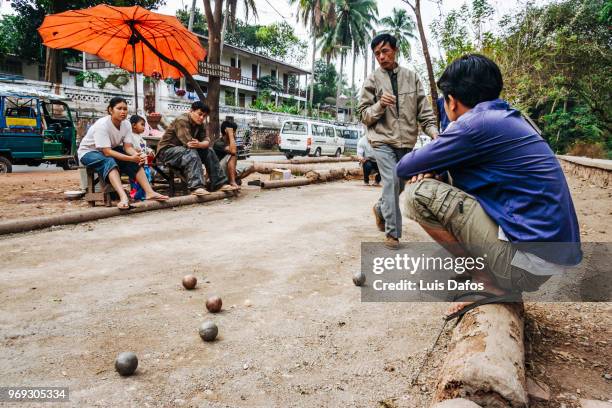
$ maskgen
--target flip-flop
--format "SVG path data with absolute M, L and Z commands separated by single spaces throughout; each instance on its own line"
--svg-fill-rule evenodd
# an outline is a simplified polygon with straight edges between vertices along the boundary
M 125 201 L 120 201 L 116 206 L 118 209 L 123 211 L 128 210 L 132 207 L 129 202 Z
M 156 196 L 152 196 L 154 197 L 147 198 L 147 200 L 160 201 L 166 201 L 170 198 L 169 197 L 159 194 Z
M 513 292 L 502 295 L 498 295 L 487 292 L 465 292 L 454 297 L 453 301 L 457 301 L 465 297 L 472 296 L 482 296 L 483 298 L 468 305 L 458 311 L 445 316 L 444 318 L 447 322 L 456 318 L 459 320 L 469 311 L 477 307 L 488 304 L 511 303 L 522 302 L 522 294 Z

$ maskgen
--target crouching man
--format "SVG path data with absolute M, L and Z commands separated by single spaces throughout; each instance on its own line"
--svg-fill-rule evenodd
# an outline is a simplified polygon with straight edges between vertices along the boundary
M 482 271 L 473 270 L 471 280 L 484 283 L 487 292 L 497 295 L 535 291 L 553 275 L 563 273 L 563 265 L 577 265 L 582 257 L 578 222 L 566 180 L 554 153 L 533 127 L 515 110 L 499 97 L 504 83 L 498 65 L 484 56 L 473 54 L 461 57 L 448 66 L 437 83 L 444 96 L 444 109 L 453 124 L 433 142 L 405 156 L 396 167 L 397 176 L 409 180 L 406 189 L 406 215 L 418 222 L 433 239 L 444 246 L 458 248 L 456 256 L 485 257 L 485 267 Z M 448 310 L 449 316 L 465 308 L 471 302 L 457 302 Z M 442 182 L 446 171 L 452 177 L 453 186 Z
M 235 189 L 227 183 L 228 179 L 220 165 L 217 157 L 210 145 L 210 140 L 206 133 L 204 123 L 209 111 L 209 107 L 200 101 L 196 101 L 192 104 L 189 112 L 181 115 L 175 119 L 165 132 L 157 147 L 157 158 L 164 164 L 178 169 L 185 175 L 189 190 L 195 195 L 205 195 L 210 193 L 205 188 L 205 178 L 202 165 L 206 168 L 210 183 L 210 190 L 214 191 L 218 190 L 229 191 Z
M 230 185 L 236 189 L 240 189 L 241 180 L 254 172 L 254 165 L 251 163 L 245 164 L 238 162 L 237 154 L 238 150 L 236 142 L 237 123 L 225 119 L 220 126 L 221 136 L 214 144 L 214 150 L 220 161 L 221 166 L 227 175 L 229 180 Z

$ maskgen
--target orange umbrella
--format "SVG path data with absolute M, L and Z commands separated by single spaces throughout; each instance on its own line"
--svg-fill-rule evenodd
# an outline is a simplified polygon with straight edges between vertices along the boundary
M 206 52 L 195 35 L 187 30 L 175 17 L 155 13 L 138 6 L 128 7 L 115 7 L 107 5 L 98 6 L 81 10 L 73 10 L 46 16 L 38 31 L 42 38 L 45 46 L 56 49 L 70 48 L 96 55 L 128 71 L 149 76 L 158 75 L 164 78 L 178 78 L 183 75 L 189 77 L 198 71 L 198 61 L 205 59 Z M 138 109 L 137 100 L 136 80 L 135 79 L 136 109 Z

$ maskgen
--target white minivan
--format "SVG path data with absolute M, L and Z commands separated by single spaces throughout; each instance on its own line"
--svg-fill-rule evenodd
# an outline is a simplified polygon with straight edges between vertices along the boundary
M 289 160 L 295 156 L 341 156 L 344 152 L 345 146 L 344 139 L 338 136 L 335 125 L 309 120 L 291 119 L 283 122 L 279 135 L 278 141 L 279 149 Z

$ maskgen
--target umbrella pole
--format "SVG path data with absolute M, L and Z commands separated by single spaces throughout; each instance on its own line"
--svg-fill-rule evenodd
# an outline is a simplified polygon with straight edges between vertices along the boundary
M 137 116 L 138 112 L 138 90 L 136 66 L 136 56 L 135 43 L 132 44 L 133 64 L 133 77 L 134 85 L 135 107 L 135 113 Z

